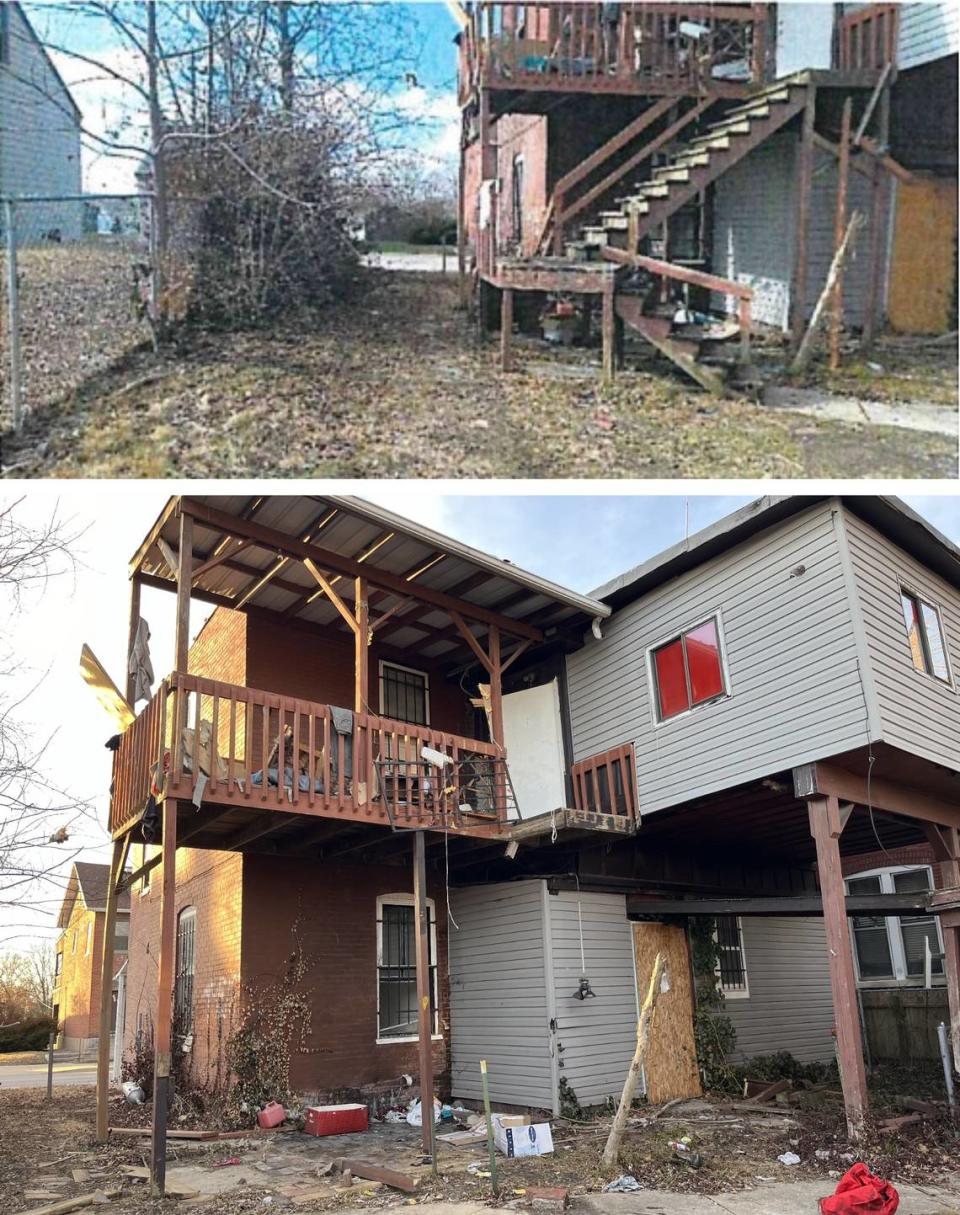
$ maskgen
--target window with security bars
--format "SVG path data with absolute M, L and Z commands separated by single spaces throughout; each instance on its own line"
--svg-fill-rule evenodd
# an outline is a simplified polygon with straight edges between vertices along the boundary
M 195 964 L 195 942 L 196 912 L 194 908 L 186 908 L 180 912 L 177 925 L 176 963 L 174 997 L 174 1019 L 178 1032 L 185 1036 L 192 1032 L 193 1022 L 193 999 Z
M 717 978 L 720 987 L 726 997 L 747 997 L 749 993 L 742 934 L 742 926 L 739 916 L 718 916 L 716 920 L 716 937 L 718 952 Z
M 930 675 L 943 682 L 950 683 L 950 673 L 946 642 L 940 613 L 938 608 L 921 597 L 901 588 L 901 603 L 913 665 L 917 671 Z
M 851 916 L 851 924 L 858 975 L 861 982 L 907 982 L 925 977 L 927 952 L 929 948 L 931 977 L 944 975 L 943 949 L 936 916 L 920 913 L 900 916 Z M 848 894 L 929 893 L 932 889 L 932 874 L 928 866 L 880 871 L 847 879 L 846 886 Z
M 380 665 L 380 710 L 383 717 L 425 726 L 429 724 L 429 687 L 427 675 L 423 672 L 382 661 Z
M 378 1040 L 416 1037 L 418 1033 L 415 913 L 412 901 L 399 901 L 400 895 L 378 900 Z M 433 1034 L 437 1032 L 437 985 L 435 912 L 432 900 L 428 900 L 428 962 L 430 977 L 431 1021 Z

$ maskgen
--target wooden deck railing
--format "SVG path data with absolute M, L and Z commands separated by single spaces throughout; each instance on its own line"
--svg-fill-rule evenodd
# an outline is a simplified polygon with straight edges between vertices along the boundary
M 327 705 L 178 673 L 163 682 L 150 704 L 123 735 L 116 755 L 109 827 L 115 833 L 140 815 L 150 791 L 152 765 L 162 774 L 164 796 L 192 799 L 200 772 L 206 776 L 202 802 L 405 825 L 485 820 L 504 823 L 514 804 L 505 757 L 494 744 L 368 714 L 345 714 L 338 724 L 338 711 Z M 443 765 L 423 755 L 424 747 L 448 757 Z
M 840 19 L 837 44 L 837 65 L 840 70 L 856 71 L 861 70 L 882 70 L 887 64 L 896 62 L 900 3 L 884 3 L 866 6 L 846 14 Z
M 633 744 L 627 743 L 573 764 L 571 771 L 574 794 L 574 809 L 600 814 L 615 815 L 639 821 L 640 813 L 637 794 L 635 750 Z
M 767 6 L 729 3 L 675 4 L 625 0 L 617 5 L 566 0 L 535 4 L 506 3 L 501 0 L 480 0 L 472 8 L 460 42 L 460 102 L 465 103 L 478 87 L 580 89 L 585 91 L 698 93 L 712 79 L 741 84 L 756 83 L 765 79 Z

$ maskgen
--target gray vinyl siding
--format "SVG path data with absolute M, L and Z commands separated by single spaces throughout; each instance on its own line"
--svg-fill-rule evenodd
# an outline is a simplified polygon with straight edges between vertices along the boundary
M 460 930 L 450 927 L 451 1096 L 470 1101 L 482 1100 L 479 1062 L 487 1058 L 492 1102 L 501 1105 L 516 1105 L 552 1109 L 554 1100 L 549 1041 L 549 1020 L 545 963 L 542 880 L 471 887 L 451 891 L 451 912 Z
M 960 42 L 960 13 L 955 0 L 924 0 L 923 3 L 905 3 L 901 10 L 898 55 L 898 69 L 904 70 L 924 64 L 949 54 L 957 53 Z
M 0 195 L 47 195 L 80 193 L 81 185 L 81 145 L 79 119 L 66 90 L 16 4 L 6 4 L 6 19 L 9 24 L 9 64 L 0 63 Z M 40 239 L 43 232 L 58 228 L 63 239 L 77 239 L 81 234 L 82 203 L 65 203 L 21 208 L 18 230 L 23 244 Z
M 553 946 L 553 979 L 560 1075 L 568 1081 L 582 1105 L 601 1104 L 609 1096 L 618 1097 L 636 1044 L 637 999 L 631 926 L 626 917 L 625 895 L 583 892 L 580 898 L 582 915 L 584 964 L 582 968 L 576 891 L 564 891 L 547 898 L 549 929 Z M 572 998 L 584 970 L 597 997 L 583 1000 Z
M 824 501 L 683 574 L 615 613 L 602 627 L 604 639 L 598 642 L 588 633 L 583 648 L 566 659 L 574 759 L 579 760 L 628 741 L 636 745 L 640 810 L 645 814 L 863 744 L 867 738 L 865 702 L 859 674 L 856 640 L 834 518 L 837 504 Z M 719 611 L 722 617 L 722 641 L 728 676 L 728 696 L 657 725 L 648 677 L 647 650 Z
M 960 592 L 860 519 L 846 511 L 845 522 L 881 722 L 883 741 L 928 760 L 960 770 L 960 699 L 955 686 L 960 673 Z M 953 678 L 953 687 L 914 669 L 901 608 L 899 578 L 911 590 L 939 606 Z
M 736 1058 L 744 1059 L 785 1050 L 801 1061 L 828 1061 L 834 1058 L 834 1041 L 831 1034 L 834 1021 L 824 926 L 821 918 L 743 918 L 742 927 L 749 997 L 726 999 L 724 1010 L 737 1031 Z
M 787 329 L 795 226 L 795 162 L 797 139 L 794 134 L 784 133 L 772 137 L 717 180 L 714 192 L 713 273 L 754 288 L 752 315 L 755 322 L 781 329 Z M 715 294 L 712 305 L 729 314 L 736 313 L 736 299 Z

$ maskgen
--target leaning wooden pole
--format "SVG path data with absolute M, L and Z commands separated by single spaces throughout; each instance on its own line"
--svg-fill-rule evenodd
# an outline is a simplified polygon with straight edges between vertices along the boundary
M 845 235 L 840 247 L 836 252 L 829 268 L 826 283 L 814 309 L 811 320 L 795 357 L 787 369 L 792 375 L 801 372 L 809 362 L 813 352 L 815 340 L 828 304 L 832 296 L 836 281 L 844 261 L 853 247 L 858 233 L 864 222 L 863 213 L 854 210 L 849 221 Z
M 636 1048 L 629 1068 L 619 1104 L 603 1153 L 602 1162 L 604 1166 L 613 1166 L 616 1162 L 649 1041 L 650 1028 L 665 972 L 665 959 L 659 951 L 656 956 L 647 991 L 640 1012 L 637 1025 Z
M 119 837 L 114 843 L 108 883 L 106 908 L 104 917 L 101 962 L 101 983 L 99 1012 L 96 1105 L 96 1136 L 98 1142 L 106 1142 L 108 1135 L 108 1112 L 110 1069 L 110 1043 L 113 970 L 115 951 L 115 939 L 118 886 L 121 877 L 125 854 L 124 840 Z
M 847 209 L 852 113 L 852 98 L 848 96 L 843 105 L 841 132 L 834 242 L 835 254 L 842 247 L 847 226 Z M 843 319 L 843 262 L 840 260 L 833 290 L 829 349 L 829 367 L 832 372 L 838 370 L 840 362 L 840 347 Z
M 431 1004 L 430 960 L 428 907 L 426 894 L 425 833 L 420 829 L 414 833 L 414 891 L 419 1057 L 423 1152 L 434 1159 L 434 1098 L 432 1044 L 433 1018 Z
M 163 1197 L 165 1188 L 166 1139 L 172 1064 L 172 1023 L 176 938 L 175 924 L 177 821 L 177 800 L 168 797 L 163 803 L 162 818 L 162 868 L 160 922 L 160 947 L 158 968 L 154 1050 L 154 1078 L 151 1165 L 151 1194 Z

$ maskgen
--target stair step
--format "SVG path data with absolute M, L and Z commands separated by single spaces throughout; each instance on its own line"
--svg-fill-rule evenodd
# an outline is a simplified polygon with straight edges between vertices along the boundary
M 694 168 L 706 166 L 710 163 L 710 156 L 708 151 L 701 151 L 700 150 L 681 153 L 673 163 L 673 167 L 678 168 Z
M 770 113 L 770 106 L 764 103 L 744 112 L 735 115 L 728 113 L 719 121 L 708 125 L 707 130 L 717 130 L 733 124 L 737 125 L 741 134 L 749 130 L 749 126 L 741 127 L 741 125 L 755 119 L 757 120 L 768 117 Z
M 690 180 L 689 170 L 684 166 L 669 165 L 662 166 L 654 170 L 654 179 L 667 182 L 686 182 Z
M 602 226 L 606 229 L 614 228 L 615 229 L 625 230 L 629 225 L 629 221 L 628 216 L 621 211 L 609 211 L 607 212 L 601 212 L 599 217 L 602 222 Z
M 751 124 L 749 119 L 737 119 L 732 121 L 722 122 L 716 124 L 705 133 L 691 141 L 691 146 L 695 144 L 700 140 L 705 140 L 722 135 L 734 135 L 749 134 L 751 130 Z
M 638 187 L 635 197 L 640 199 L 653 197 L 658 198 L 666 197 L 670 194 L 670 189 L 669 185 L 656 182 L 647 182 Z
M 690 146 L 691 150 L 699 151 L 708 150 L 724 150 L 730 148 L 730 137 L 727 135 L 716 135 L 699 137 L 691 142 Z
M 789 101 L 790 97 L 790 91 L 788 87 L 783 87 L 762 93 L 727 112 L 727 117 L 732 117 L 750 113 L 752 109 L 758 105 L 774 104 Z
M 605 228 L 592 226 L 583 229 L 582 234 L 583 243 L 589 247 L 601 247 L 607 244 L 608 238 L 608 234 Z

